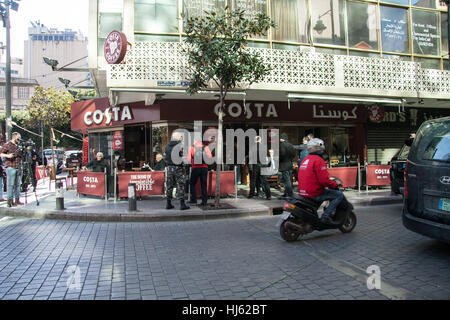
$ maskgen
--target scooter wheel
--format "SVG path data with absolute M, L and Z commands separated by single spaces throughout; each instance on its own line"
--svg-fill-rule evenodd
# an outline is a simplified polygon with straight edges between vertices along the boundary
M 300 235 L 298 232 L 294 231 L 289 228 L 286 227 L 286 221 L 283 221 L 283 222 L 280 227 L 280 234 L 283 240 L 290 242 L 296 241 Z
M 339 230 L 343 233 L 348 233 L 352 231 L 355 227 L 357 222 L 356 216 L 352 210 L 348 215 L 346 219 L 343 223 L 343 224 L 339 226 Z

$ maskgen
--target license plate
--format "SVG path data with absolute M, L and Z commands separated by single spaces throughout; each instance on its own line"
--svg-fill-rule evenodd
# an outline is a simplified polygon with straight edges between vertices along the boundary
M 276 227 L 280 227 L 283 222 L 284 221 L 288 219 L 290 217 L 291 213 L 289 212 L 284 211 L 277 223 L 276 226 Z
M 439 205 L 439 209 L 445 211 L 450 211 L 450 198 L 440 198 Z

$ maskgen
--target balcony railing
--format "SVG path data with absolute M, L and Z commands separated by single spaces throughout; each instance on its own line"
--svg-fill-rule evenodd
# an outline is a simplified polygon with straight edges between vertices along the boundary
M 450 99 L 450 72 L 446 71 L 430 69 L 423 69 L 419 63 L 391 59 L 371 58 L 286 50 L 251 48 L 248 49 L 258 52 L 267 65 L 273 68 L 263 81 L 251 85 L 248 89 L 270 90 L 296 92 L 311 92 L 341 94 L 363 94 L 377 96 Z M 123 64 L 107 66 L 107 87 L 146 88 L 183 87 L 189 78 L 186 55 L 182 51 L 182 44 L 174 42 L 136 42 L 131 50 L 129 50 Z

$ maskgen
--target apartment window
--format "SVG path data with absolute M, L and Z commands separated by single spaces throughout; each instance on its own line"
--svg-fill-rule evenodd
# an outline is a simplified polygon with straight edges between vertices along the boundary
M 347 17 L 358 17 L 358 19 L 348 19 L 348 30 L 349 46 L 355 48 L 361 49 L 378 50 L 377 27 L 376 5 L 357 2 L 347 2 Z
M 29 88 L 27 87 L 19 87 L 18 90 L 18 98 L 21 99 L 28 99 L 29 97 Z
M 426 55 L 432 55 L 437 56 L 440 52 L 440 44 L 439 25 L 438 15 L 436 12 L 432 12 L 421 10 L 412 10 L 412 27 L 413 32 L 412 36 L 413 44 L 413 50 L 415 54 Z
M 442 56 L 448 56 L 448 17 L 447 13 L 441 13 L 441 40 L 442 44 L 441 53 Z
M 345 19 L 345 13 L 344 9 L 345 5 L 345 0 L 331 0 L 329 1 L 311 1 L 311 12 L 312 16 L 311 23 L 313 34 L 313 38 L 314 42 L 319 43 L 335 45 L 345 45 L 346 41 L 345 36 L 346 32 Z
M 383 51 L 387 52 L 410 53 L 409 47 L 408 24 L 407 9 L 385 6 L 380 6 L 381 22 L 381 31 L 382 47 Z
M 134 27 L 136 31 L 152 33 L 178 33 L 178 0 L 135 0 L 135 22 Z
M 271 12 L 272 18 L 278 27 L 273 29 L 273 40 L 290 42 L 307 43 L 308 41 L 307 32 L 308 20 L 306 7 L 306 0 L 280 0 L 276 1 L 271 1 Z
M 103 56 L 104 45 L 107 36 L 111 31 L 115 30 L 122 31 L 122 22 L 123 0 L 99 0 L 99 6 L 98 29 L 98 56 Z M 74 40 L 73 36 L 65 36 L 65 41 L 72 41 Z

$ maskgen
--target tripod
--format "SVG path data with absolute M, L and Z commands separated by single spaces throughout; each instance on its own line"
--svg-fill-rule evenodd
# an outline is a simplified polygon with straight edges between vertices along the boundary
M 25 203 L 27 203 L 27 196 L 29 185 L 31 184 L 33 188 L 33 193 L 35 194 L 36 204 L 38 206 L 39 206 L 39 202 L 36 191 L 37 179 L 36 181 L 35 173 L 33 173 L 33 168 L 31 164 L 31 158 L 27 152 L 27 161 L 22 162 L 22 166 L 23 170 L 22 175 L 22 180 L 21 189 L 25 194 Z

